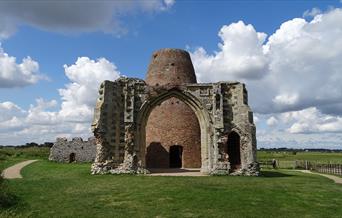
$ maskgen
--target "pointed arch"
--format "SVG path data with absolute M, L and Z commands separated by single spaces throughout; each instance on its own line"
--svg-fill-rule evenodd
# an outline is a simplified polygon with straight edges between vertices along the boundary
M 146 125 L 150 114 L 155 107 L 164 101 L 168 99 L 173 97 L 177 98 L 182 101 L 191 108 L 194 112 L 197 118 L 200 125 L 201 137 L 201 172 L 208 172 L 212 166 L 212 161 L 209 157 L 213 152 L 211 146 L 208 146 L 212 143 L 211 134 L 211 128 L 212 122 L 208 112 L 203 106 L 201 102 L 197 98 L 191 94 L 185 91 L 178 88 L 174 88 L 169 90 L 166 90 L 152 97 L 142 105 L 137 115 L 137 119 L 136 140 L 140 156 L 139 158 L 141 162 L 142 166 L 146 166 L 145 162 L 146 148 Z

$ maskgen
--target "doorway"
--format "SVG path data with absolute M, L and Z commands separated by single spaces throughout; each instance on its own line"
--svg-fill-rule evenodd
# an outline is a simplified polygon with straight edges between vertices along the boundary
M 169 155 L 170 167 L 171 168 L 181 168 L 182 166 L 182 159 L 183 147 L 179 145 L 174 145 L 170 147 Z
M 76 158 L 75 155 L 76 157 L 75 153 L 70 153 L 69 158 L 69 163 L 71 163 L 75 162 Z
M 233 131 L 228 136 L 228 143 L 227 148 L 229 159 L 230 164 L 232 171 L 241 167 L 240 146 L 240 137 L 237 133 Z

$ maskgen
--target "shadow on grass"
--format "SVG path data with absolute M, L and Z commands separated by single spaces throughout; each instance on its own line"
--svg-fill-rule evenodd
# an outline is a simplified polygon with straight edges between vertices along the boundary
M 292 177 L 293 175 L 282 173 L 278 171 L 261 171 L 260 174 L 261 177 L 266 177 L 270 178 L 279 177 Z

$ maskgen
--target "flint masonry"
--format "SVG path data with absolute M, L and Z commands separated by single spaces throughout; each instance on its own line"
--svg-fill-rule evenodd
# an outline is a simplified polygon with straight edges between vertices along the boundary
M 92 174 L 119 173 L 148 173 L 149 168 L 200 168 L 203 173 L 212 174 L 235 175 L 259 175 L 259 166 L 256 160 L 256 130 L 253 121 L 253 114 L 248 104 L 248 97 L 245 85 L 235 81 L 211 83 L 197 83 L 195 72 L 189 55 L 186 51 L 175 49 L 162 49 L 153 53 L 145 80 L 121 77 L 115 81 L 104 81 L 100 86 L 92 126 L 92 130 L 96 139 L 96 158 L 91 168 Z

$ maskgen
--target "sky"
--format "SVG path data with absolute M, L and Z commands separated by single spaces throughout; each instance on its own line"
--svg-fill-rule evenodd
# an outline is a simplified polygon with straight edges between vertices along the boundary
M 190 54 L 193 62 L 198 82 L 212 82 L 236 80 L 246 84 L 249 94 L 249 104 L 254 112 L 254 121 L 256 125 L 258 147 L 325 148 L 342 149 L 342 2 L 337 0 L 305 1 L 286 0 L 278 1 L 232 1 L 149 0 L 143 1 L 67 1 L 48 0 L 10 1 L 0 1 L 0 144 L 13 145 L 37 142 L 54 141 L 56 137 L 79 137 L 87 138 L 92 136 L 90 128 L 99 85 L 103 80 L 114 80 L 121 76 L 144 78 L 153 51 L 163 48 L 178 48 L 187 50 Z

